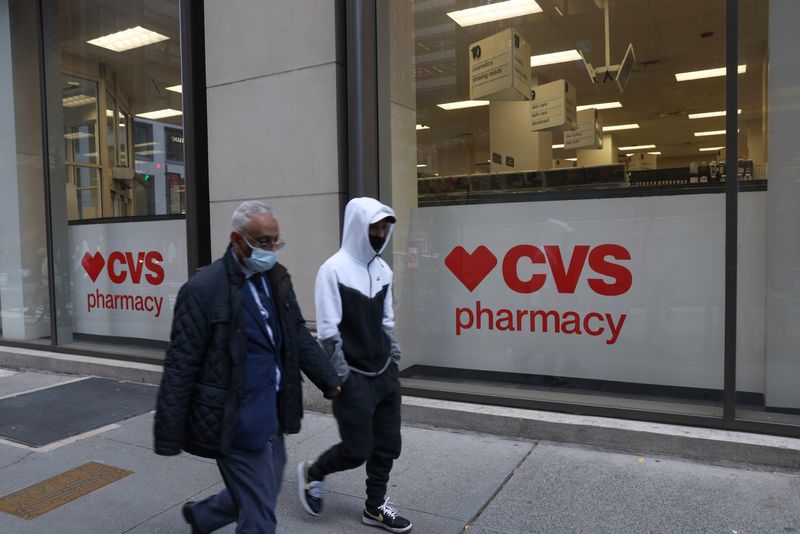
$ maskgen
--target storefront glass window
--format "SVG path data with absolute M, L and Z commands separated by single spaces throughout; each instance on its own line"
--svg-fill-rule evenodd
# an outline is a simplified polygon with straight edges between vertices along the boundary
M 539 401 L 553 406 L 579 404 L 720 418 L 724 369 L 724 290 L 725 194 L 716 145 L 724 145 L 724 119 L 696 120 L 694 116 L 725 110 L 725 1 L 513 1 L 522 11 L 509 15 L 510 2 L 438 0 L 389 3 L 383 19 L 389 32 L 385 63 L 379 60 L 379 76 L 389 81 L 385 118 L 390 124 L 391 186 L 380 193 L 399 213 L 391 254 L 396 276 L 397 326 L 405 351 L 404 386 L 413 390 L 484 395 L 502 402 Z M 740 76 L 759 76 L 749 67 Z
M 177 0 L 61 0 L 42 4 L 47 95 L 59 94 L 59 106 L 48 106 L 46 121 L 50 137 L 59 131 L 64 149 L 51 153 L 50 183 L 53 259 L 56 282 L 57 344 L 75 348 L 159 357 L 168 337 L 172 306 L 178 289 L 187 276 L 185 202 L 175 202 L 174 191 L 185 183 L 182 148 L 168 144 L 167 130 L 183 140 L 182 113 L 180 27 Z
M 740 99 L 742 111 L 739 115 L 738 176 L 740 180 L 738 234 L 737 417 L 744 420 L 789 424 L 800 424 L 800 307 L 800 159 L 800 151 L 793 135 L 800 123 L 800 74 L 796 52 L 800 43 L 795 23 L 800 17 L 800 3 L 788 1 L 750 0 L 741 3 L 739 42 L 740 61 L 752 74 L 739 80 Z M 768 182 L 770 187 L 752 191 L 754 187 Z
M 51 323 L 48 275 L 42 132 L 41 127 L 39 80 L 36 40 L 36 11 L 34 3 L 23 0 L 0 0 L 0 187 L 3 191 L 0 200 L 0 340 L 49 341 Z M 75 125 L 75 140 L 69 140 L 62 131 L 58 142 L 72 144 L 77 151 L 91 153 L 91 124 Z

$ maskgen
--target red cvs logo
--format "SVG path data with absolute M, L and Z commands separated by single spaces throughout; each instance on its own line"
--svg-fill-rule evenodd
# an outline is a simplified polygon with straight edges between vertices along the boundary
M 96 281 L 105 264 L 105 260 L 99 251 L 92 255 L 86 252 L 83 257 L 81 263 L 82 266 L 93 282 L 97 282 Z
M 459 245 L 452 250 L 445 259 L 445 264 L 448 268 L 461 282 L 471 293 L 494 268 L 497 263 L 497 259 L 491 251 L 486 247 L 482 245 L 478 247 L 470 254 L 463 247 Z
M 544 286 L 550 276 L 558 293 L 565 294 L 575 293 L 580 277 L 587 262 L 594 273 L 606 278 L 591 277 L 586 280 L 589 286 L 596 294 L 604 296 L 616 296 L 626 293 L 632 285 L 632 275 L 630 270 L 624 266 L 609 260 L 623 261 L 632 259 L 629 251 L 623 246 L 616 244 L 602 244 L 593 247 L 589 245 L 576 245 L 568 258 L 562 254 L 561 247 L 553 245 L 538 246 L 527 244 L 513 246 L 505 255 L 502 262 L 502 276 L 508 288 L 518 293 L 528 294 L 537 292 Z M 460 246 L 456 246 L 445 259 L 445 264 L 470 292 L 476 288 L 495 266 L 497 261 L 494 255 L 484 246 L 480 246 L 470 255 Z M 519 276 L 519 265 L 524 262 L 532 265 L 547 264 L 549 272 Z
M 81 260 L 81 264 L 89 277 L 95 283 L 101 272 L 105 270 L 110 280 L 116 284 L 121 284 L 130 279 L 131 283 L 139 285 L 142 281 L 142 276 L 150 285 L 159 285 L 164 281 L 165 275 L 162 265 L 163 257 L 159 251 L 140 251 L 136 253 L 116 251 L 109 253 L 107 260 L 103 257 L 102 253 L 98 251 L 93 254 L 86 252 Z

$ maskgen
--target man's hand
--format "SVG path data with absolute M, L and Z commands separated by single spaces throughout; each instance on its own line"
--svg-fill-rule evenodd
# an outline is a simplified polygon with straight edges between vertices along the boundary
M 337 386 L 336 388 L 329 391 L 325 394 L 326 399 L 327 398 L 333 398 L 339 396 L 341 393 L 341 386 Z

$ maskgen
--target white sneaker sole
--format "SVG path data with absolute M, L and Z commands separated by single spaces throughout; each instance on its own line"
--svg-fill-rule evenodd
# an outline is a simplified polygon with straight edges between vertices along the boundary
M 379 521 L 374 520 L 366 517 L 362 513 L 362 522 L 367 525 L 372 526 L 379 527 L 393 533 L 400 534 L 409 532 L 413 529 L 413 524 L 412 524 L 405 528 L 394 528 L 390 527 Z
M 319 513 L 314 512 L 310 507 L 307 502 L 305 494 L 305 462 L 300 462 L 297 466 L 297 479 L 298 493 L 299 499 L 302 505 L 306 512 L 313 516 L 318 517 Z

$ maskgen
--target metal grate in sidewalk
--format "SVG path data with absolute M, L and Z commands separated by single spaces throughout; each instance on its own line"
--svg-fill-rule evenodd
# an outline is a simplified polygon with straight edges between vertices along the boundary
M 92 377 L 0 400 L 0 438 L 34 447 L 40 447 L 154 410 L 157 390 L 156 386 Z

